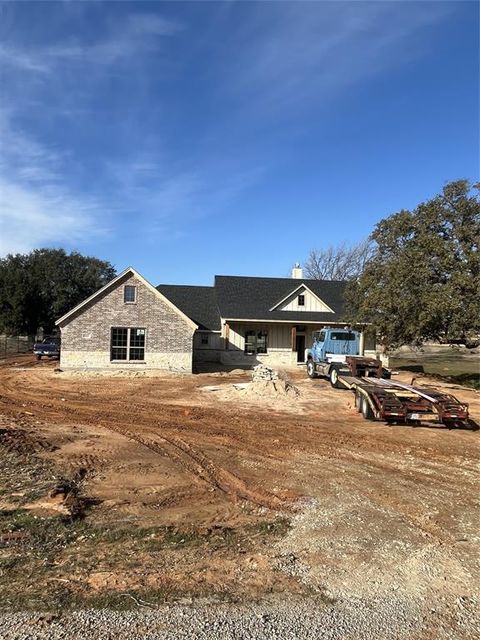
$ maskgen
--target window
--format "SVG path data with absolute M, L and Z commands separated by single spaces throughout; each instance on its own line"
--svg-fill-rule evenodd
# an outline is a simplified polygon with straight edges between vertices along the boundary
M 129 361 L 137 360 L 144 361 L 145 333 L 145 329 L 141 328 L 132 328 L 130 330 L 129 356 Z
M 135 328 L 113 327 L 111 330 L 111 361 L 143 361 L 145 352 L 145 328 Z
M 350 332 L 335 332 L 330 335 L 331 340 L 352 341 L 356 340 L 356 336 L 354 333 Z
M 302 293 L 301 295 L 298 295 L 298 306 L 305 306 L 305 297 Z
M 111 360 L 127 360 L 128 328 L 112 328 L 111 333 Z
M 209 338 L 208 334 L 201 334 L 201 344 L 204 345 L 208 345 L 209 343 Z
M 124 303 L 135 303 L 136 301 L 136 293 L 137 287 L 132 285 L 125 285 L 124 288 Z
M 267 353 L 267 332 L 263 331 L 257 332 L 253 330 L 249 330 L 245 332 L 245 344 L 244 353 L 249 355 L 256 354 L 263 354 Z

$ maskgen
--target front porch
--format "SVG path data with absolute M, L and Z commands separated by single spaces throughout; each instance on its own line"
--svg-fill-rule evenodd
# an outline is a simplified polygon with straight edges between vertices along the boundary
M 345 323 L 313 323 L 297 324 L 281 322 L 235 322 L 224 322 L 222 329 L 223 343 L 224 347 L 220 352 L 220 362 L 225 365 L 237 365 L 243 367 L 252 367 L 260 363 L 266 364 L 267 366 L 289 368 L 295 367 L 305 362 L 305 352 L 313 342 L 313 332 L 327 326 L 337 325 L 344 327 Z M 363 352 L 364 347 L 363 340 L 360 348 Z

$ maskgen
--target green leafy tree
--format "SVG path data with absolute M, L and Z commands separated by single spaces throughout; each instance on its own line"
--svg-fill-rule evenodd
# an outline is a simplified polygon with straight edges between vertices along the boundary
M 37 249 L 28 254 L 9 255 L 0 261 L 0 332 L 12 335 L 34 335 L 41 326 L 48 333 L 54 328 L 55 320 L 103 286 L 115 276 L 115 268 L 108 262 L 92 257 L 84 256 L 77 252 L 67 253 L 62 249 Z
M 374 246 L 373 256 L 366 264 L 362 274 L 347 290 L 347 305 L 352 321 L 374 323 L 386 348 L 391 348 L 404 344 L 418 344 L 429 339 L 445 341 L 452 340 L 467 340 L 480 332 L 480 210 L 479 185 L 472 186 L 464 179 L 446 185 L 438 196 L 418 206 L 412 211 L 403 210 L 380 221 L 371 235 Z

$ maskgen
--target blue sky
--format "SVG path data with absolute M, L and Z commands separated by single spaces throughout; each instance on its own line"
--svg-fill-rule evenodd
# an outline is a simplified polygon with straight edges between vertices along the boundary
M 0 3 L 0 253 L 25 252 L 41 246 L 64 247 L 110 260 L 120 270 L 131 264 L 153 282 L 210 284 L 214 274 L 285 276 L 294 262 L 303 260 L 311 248 L 364 239 L 379 219 L 435 195 L 446 181 L 462 177 L 479 179 L 479 6 L 477 2 L 387 1 L 379 2 L 66 2 Z

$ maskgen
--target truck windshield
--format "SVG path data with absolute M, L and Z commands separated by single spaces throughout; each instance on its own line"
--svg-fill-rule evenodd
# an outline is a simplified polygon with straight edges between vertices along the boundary
M 356 340 L 356 336 L 354 333 L 350 332 L 335 332 L 331 333 L 331 340 L 352 341 Z

